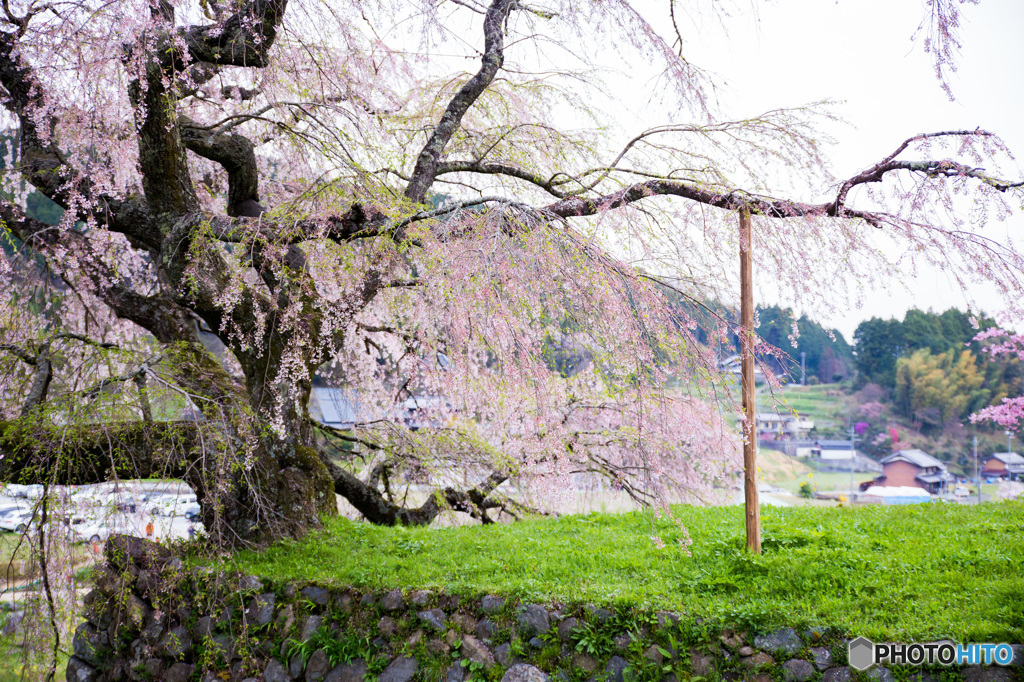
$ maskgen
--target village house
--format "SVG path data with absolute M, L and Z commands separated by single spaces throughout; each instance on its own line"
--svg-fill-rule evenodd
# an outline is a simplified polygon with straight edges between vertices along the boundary
M 995 453 L 985 461 L 980 475 L 992 478 L 1004 478 L 1008 480 L 1024 480 L 1024 458 L 1019 454 L 1011 452 L 1004 452 L 1000 453 Z
M 880 461 L 883 467 L 883 474 L 874 480 L 874 484 L 881 486 L 914 486 L 922 488 L 932 494 L 939 494 L 949 487 L 955 480 L 942 462 L 918 449 L 910 449 L 893 453 Z
M 735 354 L 718 361 L 718 367 L 721 372 L 733 374 L 738 381 L 741 376 L 741 355 Z M 755 363 L 754 374 L 755 384 L 761 384 L 765 380 L 763 370 Z
M 858 453 L 852 441 L 848 440 L 842 440 L 820 439 L 807 446 L 799 448 L 797 452 L 798 456 L 807 456 L 820 459 L 824 462 L 833 461 L 848 461 L 856 459 Z
M 769 413 L 758 413 L 756 419 L 758 437 L 765 440 L 800 439 L 806 438 L 808 433 L 814 426 L 814 422 L 789 413 L 783 414 Z
M 352 429 L 357 423 L 387 420 L 403 423 L 412 431 L 431 426 L 437 426 L 438 415 L 450 411 L 450 407 L 444 398 L 430 395 L 412 395 L 403 401 L 392 405 L 389 409 L 364 403 L 360 399 L 358 391 L 336 387 L 314 386 L 311 392 L 308 408 L 311 417 L 322 424 L 341 430 Z

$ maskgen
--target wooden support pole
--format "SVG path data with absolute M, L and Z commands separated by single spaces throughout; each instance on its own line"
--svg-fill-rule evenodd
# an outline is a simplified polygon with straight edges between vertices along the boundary
M 754 319 L 753 304 L 751 216 L 748 210 L 740 210 L 739 241 L 740 245 L 741 325 L 741 353 L 742 405 L 745 418 L 743 427 L 744 445 L 744 478 L 746 543 L 748 550 L 756 554 L 761 554 L 761 539 L 760 516 L 757 482 L 755 381 L 754 376 Z

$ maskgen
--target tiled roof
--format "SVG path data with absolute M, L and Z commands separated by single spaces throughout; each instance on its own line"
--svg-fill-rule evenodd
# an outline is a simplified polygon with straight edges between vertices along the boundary
M 991 457 L 1001 461 L 1008 465 L 1024 465 L 1024 458 L 1019 454 L 1011 452 L 1004 453 L 994 453 Z
M 925 468 L 938 467 L 944 470 L 947 467 L 942 462 L 922 451 L 917 449 L 909 449 L 894 453 L 882 459 L 880 463 L 884 465 L 891 462 L 903 460 L 911 463 L 921 468 Z

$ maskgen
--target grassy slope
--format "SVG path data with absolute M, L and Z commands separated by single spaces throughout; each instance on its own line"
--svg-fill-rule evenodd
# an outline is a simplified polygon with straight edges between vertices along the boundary
M 676 542 L 683 534 L 670 519 L 653 520 L 649 513 L 579 516 L 486 527 L 432 528 L 380 528 L 341 519 L 328 521 L 325 532 L 257 554 L 236 556 L 240 569 L 274 579 L 294 579 L 373 590 L 396 587 L 438 588 L 461 593 L 501 593 L 527 600 L 607 603 L 669 608 L 738 625 L 765 628 L 780 625 L 837 625 L 874 639 L 903 641 L 948 637 L 968 641 L 1024 641 L 1024 613 L 1019 603 L 1024 587 L 1020 566 L 1024 563 L 1024 503 L 1007 503 L 971 507 L 940 504 L 904 507 L 762 509 L 766 552 L 758 558 L 742 550 L 742 509 L 681 507 L 673 510 L 695 540 L 688 557 Z M 668 544 L 659 550 L 650 537 L 657 534 Z
M 845 394 L 846 385 L 825 384 L 813 386 L 788 385 L 779 395 L 783 400 L 785 408 L 780 408 L 780 413 L 786 408 L 795 410 L 801 417 L 814 421 L 818 431 L 846 430 L 849 411 L 848 398 Z
M 758 448 L 758 454 L 759 480 L 767 483 L 774 484 L 785 481 L 798 481 L 797 485 L 807 478 L 807 473 L 813 473 L 813 469 L 780 451 L 767 448 Z

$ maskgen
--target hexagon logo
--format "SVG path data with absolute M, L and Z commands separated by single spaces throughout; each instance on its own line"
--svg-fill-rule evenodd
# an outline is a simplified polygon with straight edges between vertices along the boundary
M 858 637 L 848 643 L 848 659 L 849 665 L 857 670 L 862 671 L 868 668 L 874 664 L 874 644 L 869 640 L 863 637 Z

